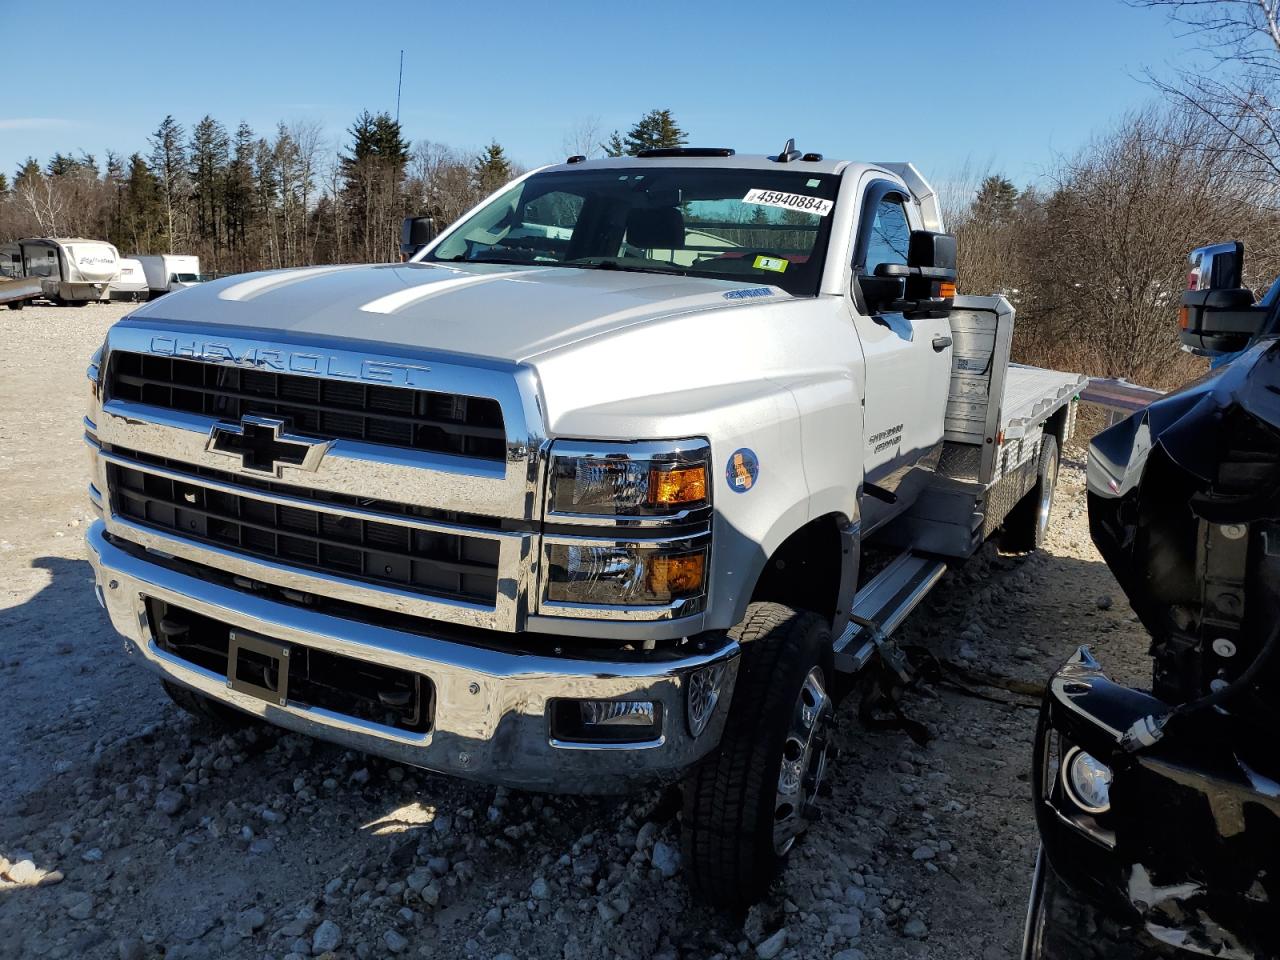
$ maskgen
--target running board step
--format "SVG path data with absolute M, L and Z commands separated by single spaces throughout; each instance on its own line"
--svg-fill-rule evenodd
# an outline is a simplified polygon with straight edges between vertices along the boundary
M 853 614 L 862 619 L 876 623 L 885 637 L 891 635 L 940 580 L 946 569 L 946 563 L 935 558 L 920 556 L 908 551 L 899 556 L 860 590 L 854 599 Z M 851 621 L 834 644 L 835 667 L 838 672 L 855 673 L 861 670 L 871 658 L 875 649 L 869 630 Z

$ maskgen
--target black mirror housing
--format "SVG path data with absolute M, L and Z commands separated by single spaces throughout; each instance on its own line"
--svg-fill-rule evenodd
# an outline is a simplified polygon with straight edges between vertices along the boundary
M 400 247 L 400 253 L 402 261 L 409 259 L 427 245 L 434 240 L 438 232 L 433 218 L 425 216 L 408 217 L 403 220 Z
M 957 255 L 957 243 L 954 235 L 929 231 L 918 230 L 911 232 L 908 245 L 908 266 L 919 268 L 921 275 L 934 279 L 954 281 L 956 277 Z
M 1188 289 L 1194 291 L 1213 290 L 1235 290 L 1243 287 L 1243 270 L 1244 246 L 1241 241 L 1230 241 L 1206 246 L 1193 250 L 1189 256 L 1190 269 L 1188 279 Z
M 956 241 L 953 235 L 922 230 L 911 232 L 908 243 L 908 264 L 884 263 L 876 265 L 872 276 L 862 276 L 857 279 L 870 313 L 900 312 L 909 318 L 916 319 L 945 316 L 952 307 L 955 294 L 956 266 Z
M 1212 356 L 1242 350 L 1256 337 L 1263 333 L 1271 310 L 1266 307 L 1255 306 L 1252 291 L 1244 287 L 1226 288 L 1209 288 L 1187 291 L 1183 296 L 1179 315 L 1180 337 L 1185 348 L 1196 354 Z

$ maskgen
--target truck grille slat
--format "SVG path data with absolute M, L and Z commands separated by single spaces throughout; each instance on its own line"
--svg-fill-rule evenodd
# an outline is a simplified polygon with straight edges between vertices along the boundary
M 361 384 L 170 357 L 114 351 L 107 377 L 107 396 L 174 410 L 235 420 L 247 414 L 274 416 L 289 420 L 295 430 L 326 439 L 344 439 L 493 460 L 506 458 L 506 436 L 500 402 L 491 398 L 464 396 L 412 388 Z
M 492 604 L 496 597 L 499 546 L 491 539 L 462 534 L 417 530 L 398 524 L 359 519 L 301 507 L 280 505 L 113 464 L 109 465 L 109 482 L 113 495 L 113 511 L 144 526 L 267 559 L 435 596 Z

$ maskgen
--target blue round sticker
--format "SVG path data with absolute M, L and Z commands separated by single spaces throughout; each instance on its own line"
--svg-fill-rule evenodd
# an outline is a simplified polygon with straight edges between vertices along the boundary
M 759 462 L 755 452 L 748 448 L 740 448 L 731 455 L 726 466 L 726 479 L 730 489 L 738 493 L 744 493 L 752 489 L 756 483 L 759 473 Z

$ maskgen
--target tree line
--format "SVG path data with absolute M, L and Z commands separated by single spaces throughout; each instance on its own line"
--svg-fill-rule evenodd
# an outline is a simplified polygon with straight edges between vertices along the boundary
M 1204 363 L 1179 352 L 1174 321 L 1191 248 L 1218 240 L 1244 239 L 1249 280 L 1261 290 L 1280 270 L 1280 210 L 1275 201 L 1280 168 L 1280 111 L 1268 107 L 1280 85 L 1280 68 L 1264 71 L 1256 63 L 1277 64 L 1280 52 L 1263 22 L 1247 54 L 1255 65 L 1238 87 L 1221 84 L 1209 92 L 1195 76 L 1156 85 L 1163 96 L 1155 106 L 1127 117 L 1052 168 L 1037 185 L 1022 189 L 997 172 L 941 184 L 948 224 L 958 237 L 961 292 L 1005 294 L 1018 307 L 1015 359 L 1170 387 L 1202 369 Z M 127 156 L 56 155 L 43 165 L 30 158 L 10 181 L 0 173 L 0 242 L 22 236 L 82 235 L 109 239 L 124 253 L 196 252 L 206 272 L 232 272 L 318 263 L 394 261 L 402 216 L 425 213 L 445 226 L 521 171 L 498 141 L 471 153 L 426 140 L 410 143 L 390 114 L 362 112 L 338 149 L 328 146 L 317 123 L 282 123 L 263 137 L 242 122 L 232 130 L 208 115 L 189 129 L 168 115 L 148 139 L 147 149 Z M 581 119 L 564 136 L 566 155 L 633 155 L 646 148 L 684 145 L 688 139 L 669 109 L 648 111 L 630 130 L 605 135 L 596 118 Z
M 125 254 L 174 252 L 199 254 L 204 271 L 222 273 L 330 262 L 386 262 L 397 257 L 400 219 L 409 214 L 432 216 L 442 227 L 522 171 L 496 139 L 480 151 L 465 151 L 427 140 L 409 142 L 400 123 L 387 113 L 364 111 L 353 122 L 340 149 L 327 145 L 322 128 L 314 122 L 279 123 L 270 134 L 259 135 L 244 121 L 232 128 L 207 114 L 188 129 L 172 115 L 165 117 L 148 139 L 146 149 L 128 155 L 56 154 L 44 164 L 31 157 L 9 178 L 0 172 L 0 242 L 30 236 L 84 236 L 110 240 Z M 668 110 L 652 110 L 626 133 L 602 142 L 594 120 L 583 121 L 570 135 L 579 137 L 572 152 L 595 156 L 632 154 L 649 147 L 683 145 L 686 137 Z

